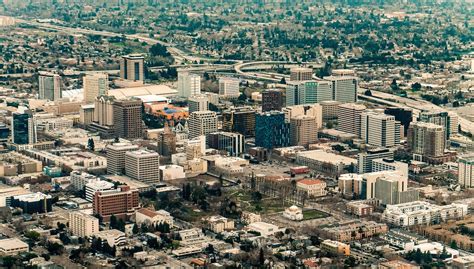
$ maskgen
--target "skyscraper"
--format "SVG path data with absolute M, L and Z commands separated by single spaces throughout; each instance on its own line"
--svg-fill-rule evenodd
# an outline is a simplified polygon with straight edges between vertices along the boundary
M 191 113 L 188 121 L 189 129 L 189 138 L 195 138 L 202 135 L 206 135 L 217 131 L 217 113 L 210 111 L 200 111 Z
M 142 101 L 138 100 L 116 100 L 113 105 L 113 113 L 115 132 L 115 136 L 123 138 L 143 138 L 142 108 Z
M 404 130 L 404 132 L 403 136 L 406 136 L 409 126 L 413 119 L 413 113 L 411 109 L 407 108 L 390 107 L 385 109 L 385 114 L 391 115 L 395 117 L 395 120 L 399 121 L 403 126 Z
M 383 114 L 382 112 L 368 111 L 361 114 L 361 137 L 365 143 L 373 146 L 384 147 L 392 147 L 400 142 L 400 123 L 396 121 L 394 116 Z
M 97 74 L 87 75 L 83 77 L 84 97 L 84 102 L 87 103 L 93 103 L 97 97 L 103 95 L 107 95 L 109 86 L 108 83 L 108 74 L 106 73 L 95 73 Z
M 408 130 L 408 146 L 410 151 L 415 155 L 421 156 L 421 158 L 415 158 L 422 160 L 426 157 L 438 157 L 443 156 L 445 148 L 445 128 L 439 125 L 431 123 L 421 122 L 416 122 L 411 124 Z
M 354 134 L 361 138 L 361 115 L 367 108 L 363 105 L 352 103 L 345 103 L 347 104 L 342 104 L 338 106 L 338 124 L 337 129 L 344 132 Z
M 236 132 L 242 134 L 246 137 L 251 137 L 255 136 L 255 110 L 251 107 L 232 107 L 222 112 L 223 122 L 223 130 L 227 132 Z
M 206 95 L 202 94 L 200 95 L 195 95 L 191 96 L 188 100 L 189 113 L 190 113 L 198 111 L 205 111 L 209 110 L 209 99 Z
M 263 148 L 272 149 L 278 147 L 284 147 L 289 146 L 290 142 L 290 131 L 289 124 L 285 122 L 285 115 L 283 112 L 275 111 L 268 112 L 264 112 L 256 114 L 255 142 L 256 146 L 265 147 Z
M 240 79 L 236 78 L 228 77 L 221 77 L 219 80 L 219 96 L 226 98 L 235 98 L 239 97 L 240 93 L 239 89 L 240 87 Z
M 458 163 L 458 184 L 465 188 L 474 188 L 474 155 L 469 155 L 471 156 L 464 156 L 459 158 Z
M 308 80 L 306 81 L 292 81 L 288 82 L 286 90 L 286 106 L 298 105 L 303 104 L 310 104 L 319 103 L 325 101 L 332 100 L 332 95 L 331 84 L 326 81 L 322 81 Z
M 179 96 L 188 98 L 188 97 L 201 94 L 201 77 L 200 75 L 191 73 L 187 70 L 178 70 L 178 94 Z
M 140 81 L 144 82 L 143 81 L 145 80 L 144 75 L 144 56 L 140 54 L 130 54 L 132 55 L 127 55 L 122 57 L 120 60 L 120 77 L 125 80 Z
M 389 159 L 393 159 L 394 157 L 394 152 L 386 148 L 378 148 L 374 149 L 370 149 L 366 151 L 368 152 L 359 153 L 358 156 L 358 173 L 361 174 L 372 172 L 372 161 L 376 159 L 382 159 L 384 158 Z
M 227 132 L 216 132 L 207 135 L 206 140 L 209 147 L 220 150 L 225 150 L 229 156 L 240 156 L 244 151 L 244 137 L 242 134 Z
M 332 100 L 338 101 L 342 103 L 348 103 L 357 102 L 357 98 L 358 82 L 356 77 L 350 76 L 330 76 L 328 77 L 324 77 L 325 80 L 330 81 L 331 85 L 332 93 Z
M 321 105 L 317 104 L 313 104 L 309 105 L 301 105 L 289 106 L 282 109 L 285 114 L 285 121 L 290 124 L 291 119 L 295 117 L 304 115 L 313 117 L 314 118 L 313 125 L 314 123 L 316 129 L 318 129 L 322 127 L 322 109 Z
M 420 122 L 432 123 L 437 125 L 440 126 L 444 127 L 445 133 L 445 138 L 446 140 L 450 138 L 451 132 L 451 125 L 450 116 L 448 112 L 440 111 L 424 111 L 420 113 L 418 120 Z
M 24 110 L 13 113 L 12 122 L 12 142 L 15 144 L 31 144 L 36 143 L 37 139 L 36 125 L 34 121 L 33 116 L 30 110 Z
M 295 68 L 291 68 L 290 73 L 290 80 L 293 81 L 301 81 L 312 80 L 313 71 L 312 68 L 296 67 Z
M 281 90 L 275 89 L 267 89 L 269 90 L 264 90 L 262 93 L 262 111 L 265 112 L 274 110 L 277 111 L 281 111 L 283 103 L 283 93 Z
M 40 72 L 39 75 L 39 99 L 41 99 L 53 101 L 60 99 L 62 97 L 61 84 L 61 77 L 57 74 L 45 72 Z
M 94 114 L 93 121 L 98 124 L 102 126 L 114 126 L 113 106 L 115 99 L 116 98 L 112 96 L 102 95 L 97 97 L 94 101 L 95 104 L 94 109 Z

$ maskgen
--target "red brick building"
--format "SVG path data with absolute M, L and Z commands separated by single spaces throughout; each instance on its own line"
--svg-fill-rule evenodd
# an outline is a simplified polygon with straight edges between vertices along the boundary
M 132 190 L 127 186 L 119 186 L 117 189 L 104 191 L 100 191 L 96 192 L 94 198 L 93 202 L 93 206 L 94 214 L 99 214 L 102 218 L 104 222 L 109 221 L 112 214 L 118 218 L 126 219 L 135 212 L 135 210 L 139 208 L 139 194 L 138 190 Z

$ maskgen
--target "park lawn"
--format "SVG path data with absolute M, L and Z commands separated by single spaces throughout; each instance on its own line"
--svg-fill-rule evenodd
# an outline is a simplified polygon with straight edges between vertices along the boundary
M 324 212 L 315 209 L 311 209 L 309 210 L 303 210 L 303 220 L 307 220 L 323 218 L 329 217 L 330 215 Z

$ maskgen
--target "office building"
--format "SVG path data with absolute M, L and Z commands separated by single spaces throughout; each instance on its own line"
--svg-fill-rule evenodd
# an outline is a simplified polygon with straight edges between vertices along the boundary
M 394 116 L 384 114 L 373 111 L 368 111 L 361 114 L 361 137 L 366 144 L 379 147 L 392 147 L 400 143 L 400 123 L 396 121 Z
M 247 137 L 251 137 L 255 136 L 256 112 L 252 107 L 232 107 L 222 112 L 223 126 L 223 131 L 230 132 L 236 132 L 241 134 Z
M 107 230 L 104 230 L 99 232 L 94 236 L 100 240 L 102 244 L 107 244 L 111 247 L 120 246 L 126 244 L 126 234 L 123 232 L 119 230 L 115 229 L 111 229 Z
M 332 95 L 332 100 L 338 101 L 342 103 L 350 103 L 357 102 L 357 98 L 358 82 L 356 77 L 350 76 L 330 76 L 328 77 L 324 77 L 324 81 L 325 80 L 329 81 L 331 85 Z
M 322 120 L 322 107 L 318 104 L 313 104 L 309 105 L 299 105 L 286 107 L 281 110 L 285 113 L 285 121 L 290 124 L 291 119 L 300 116 L 309 116 L 314 118 L 314 122 L 315 128 L 319 129 L 321 128 L 323 123 Z
M 126 218 L 132 215 L 139 207 L 139 191 L 135 189 L 131 190 L 129 186 L 120 186 L 116 189 L 104 191 L 99 191 L 95 193 L 93 201 L 93 210 L 94 214 L 99 214 L 102 218 L 104 222 L 108 222 L 113 214 L 118 218 Z
M 332 176 L 338 176 L 346 172 L 352 172 L 348 170 L 356 164 L 356 160 L 348 157 L 324 151 L 325 150 L 310 150 L 308 151 L 302 151 L 296 153 L 296 163 L 299 165 L 306 166 L 321 173 Z
M 355 76 L 355 71 L 351 69 L 334 69 L 332 70 L 331 71 L 331 75 L 334 76 Z
M 219 86 L 219 96 L 225 98 L 235 98 L 239 97 L 240 93 L 240 79 L 236 78 L 228 77 L 221 77 L 218 82 Z
M 32 144 L 37 142 L 37 131 L 35 121 L 31 111 L 26 109 L 21 112 L 20 108 L 18 112 L 13 113 L 11 127 L 12 125 L 11 132 L 12 142 L 15 144 Z
M 107 95 L 109 87 L 108 80 L 108 73 L 94 73 L 96 74 L 86 75 L 83 77 L 84 99 L 84 103 L 94 103 L 97 97 L 103 95 Z
M 126 152 L 138 150 L 139 146 L 125 143 L 114 143 L 106 147 L 107 161 L 107 174 L 123 174 L 125 167 L 125 156 Z
M 468 205 L 464 204 L 452 204 L 439 206 L 435 204 L 431 204 L 425 201 L 416 201 L 395 205 L 387 205 L 387 207 L 382 215 L 382 219 L 386 222 L 396 226 L 407 227 L 417 225 L 429 225 L 447 221 L 453 219 L 462 219 L 468 212 Z
M 134 179 L 145 183 L 150 184 L 158 183 L 160 179 L 159 176 L 159 154 L 151 151 L 142 149 L 143 150 L 132 151 L 126 152 L 125 157 L 125 171 L 126 175 Z
M 451 118 L 449 113 L 448 112 L 440 111 L 424 111 L 420 113 L 418 120 L 420 122 L 430 123 L 435 124 L 444 128 L 445 134 L 445 140 L 449 139 L 451 135 Z
M 322 108 L 322 117 L 324 121 L 332 120 L 336 120 L 338 117 L 338 112 L 339 106 L 341 103 L 342 102 L 334 101 L 324 101 L 320 103 L 320 104 Z
M 209 99 L 207 96 L 207 95 L 202 94 L 200 95 L 195 95 L 191 96 L 188 100 L 189 113 L 191 113 L 199 111 L 208 111 L 209 109 Z
M 189 71 L 185 70 L 178 70 L 178 94 L 179 96 L 189 98 L 190 96 L 199 95 L 201 94 L 201 76 L 197 74 L 190 73 Z
M 264 90 L 262 93 L 262 110 L 263 112 L 272 111 L 281 111 L 283 104 L 283 93 L 281 90 L 275 89 L 267 89 L 269 90 Z
M 317 197 L 326 196 L 327 192 L 326 189 L 326 182 L 323 181 L 318 179 L 303 179 L 296 182 L 296 188 L 304 192 L 309 196 L 307 197 Z
M 406 108 L 391 107 L 385 109 L 385 114 L 394 116 L 396 121 L 399 121 L 400 123 L 403 127 L 404 133 L 403 132 L 403 137 L 407 137 L 407 132 L 411 122 L 413 121 L 413 113 L 412 109 Z
M 86 184 L 92 181 L 97 180 L 97 177 L 88 173 L 80 171 L 72 171 L 70 174 L 70 180 L 72 187 L 73 185 L 74 190 L 79 191 L 84 190 Z
M 142 100 L 116 100 L 113 105 L 113 120 L 115 131 L 115 136 L 122 138 L 130 138 L 134 139 L 143 137 L 142 109 Z
M 373 159 L 372 162 L 372 167 L 370 172 L 391 171 L 395 171 L 404 177 L 408 177 L 408 164 L 403 162 L 397 161 L 393 159 L 389 158 L 381 158 L 377 159 Z
M 367 152 L 363 152 L 358 154 L 358 173 L 361 174 L 372 172 L 372 161 L 376 159 L 380 159 L 382 158 L 389 159 L 393 159 L 394 157 L 394 152 L 386 148 L 377 148 L 375 149 L 368 149 Z
M 26 243 L 17 238 L 6 238 L 4 239 L 0 239 L 0 252 L 1 256 L 14 256 L 19 254 L 23 252 L 29 252 L 29 245 Z
M 39 75 L 39 99 L 46 100 L 54 101 L 58 100 L 62 98 L 61 83 L 61 79 L 60 75 L 52 73 L 44 72 L 40 72 Z
M 21 208 L 24 214 L 36 214 L 47 213 L 52 211 L 52 206 L 53 200 L 51 195 L 47 195 L 40 192 L 36 192 L 38 193 L 25 194 L 14 196 L 11 199 L 10 206 L 15 208 Z
M 349 256 L 350 254 L 350 245 L 336 241 L 328 240 L 324 240 L 321 244 L 321 250 L 334 254 L 339 255 Z
M 338 106 L 338 123 L 337 130 L 352 134 L 357 135 L 357 137 L 361 137 L 361 116 L 364 111 L 365 113 L 366 107 L 363 105 L 352 103 L 345 103 L 347 104 L 342 104 Z
M 94 101 L 94 114 L 93 121 L 97 124 L 101 126 L 106 126 L 110 127 L 114 125 L 114 118 L 113 114 L 114 108 L 114 102 L 117 100 L 112 96 L 102 95 L 97 97 Z
M 224 132 L 217 132 L 208 134 L 206 138 L 207 144 L 210 148 L 226 151 L 229 156 L 239 156 L 244 153 L 244 146 L 245 144 L 243 135 L 238 133 Z
M 145 78 L 144 77 L 144 56 L 140 54 L 131 54 L 133 55 L 129 55 L 123 56 L 120 60 L 120 78 L 126 80 L 136 81 L 140 81 L 144 82 Z
M 312 80 L 313 73 L 313 69 L 311 68 L 298 67 L 294 68 L 291 68 L 290 71 L 290 80 L 293 81 L 301 81 Z
M 210 111 L 197 111 L 199 112 L 194 112 L 190 114 L 188 121 L 189 129 L 189 138 L 195 138 L 202 135 L 206 135 L 217 131 L 217 116 L 216 112 Z
M 93 104 L 84 104 L 86 105 L 81 105 L 79 113 L 80 115 L 79 121 L 82 125 L 87 126 L 93 123 L 94 117 L 94 112 L 95 108 Z
M 273 111 L 268 112 L 260 113 L 256 113 L 255 136 L 255 145 L 261 147 L 271 149 L 279 147 L 285 147 L 290 145 L 290 131 L 289 124 L 285 122 L 285 115 L 283 112 Z
M 318 129 L 315 123 L 315 117 L 312 116 L 302 115 L 290 118 L 290 144 L 293 146 L 302 146 L 306 147 L 310 144 L 313 144 L 317 142 L 317 133 Z
M 99 230 L 99 220 L 92 216 L 80 211 L 69 212 L 69 230 L 72 235 L 84 238 L 85 237 L 89 237 L 95 235 Z
M 458 163 L 458 184 L 465 188 L 474 188 L 474 155 L 470 155 L 472 156 L 464 156 L 459 158 Z
M 114 184 L 110 182 L 101 180 L 97 178 L 93 179 L 86 183 L 84 188 L 85 190 L 85 199 L 90 202 L 92 202 L 94 198 L 96 192 L 101 191 L 111 190 L 114 188 Z
M 159 133 L 158 136 L 157 140 L 158 152 L 161 156 L 170 156 L 175 153 L 176 153 L 176 146 L 177 138 L 176 133 L 172 131 L 170 127 L 169 128 L 168 123 L 165 123 L 165 126 L 163 132 Z
M 307 81 L 297 81 L 293 82 L 291 81 L 287 83 L 286 92 L 286 106 L 309 104 L 319 103 L 325 101 L 332 100 L 331 84 L 326 81 L 322 81 L 311 80 Z
M 411 124 L 408 130 L 408 146 L 409 150 L 413 153 L 415 157 L 420 160 L 426 159 L 425 157 L 433 158 L 439 157 L 444 155 L 445 145 L 445 128 L 439 125 L 431 123 L 420 122 L 416 122 Z M 416 155 L 420 156 L 419 158 L 415 156 Z

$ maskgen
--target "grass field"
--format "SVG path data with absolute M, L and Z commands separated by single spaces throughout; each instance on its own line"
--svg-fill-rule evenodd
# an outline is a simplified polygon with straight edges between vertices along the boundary
M 329 217 L 330 215 L 324 212 L 315 209 L 312 209 L 308 210 L 304 210 L 303 213 L 303 220 L 307 220 L 323 218 Z

